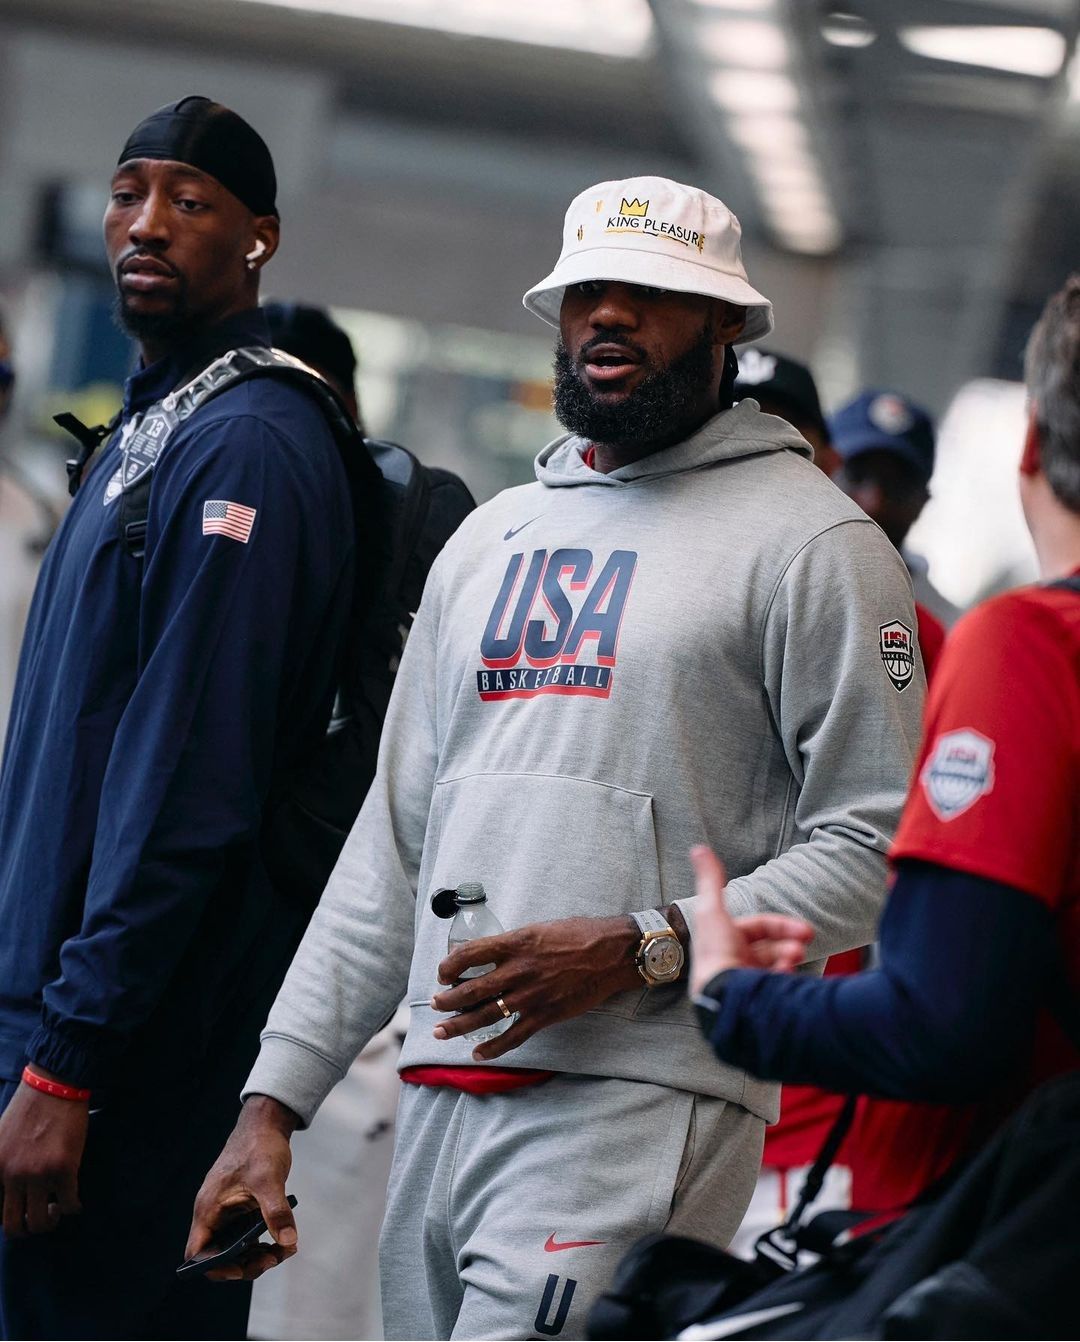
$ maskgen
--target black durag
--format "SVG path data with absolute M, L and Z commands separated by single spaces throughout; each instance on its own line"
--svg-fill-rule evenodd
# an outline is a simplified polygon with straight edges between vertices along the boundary
M 118 166 L 135 158 L 174 161 L 196 168 L 214 178 L 257 216 L 276 215 L 276 176 L 270 151 L 261 136 L 238 114 L 220 104 L 200 96 L 189 96 L 157 110 L 141 122 L 129 136 L 118 159 Z

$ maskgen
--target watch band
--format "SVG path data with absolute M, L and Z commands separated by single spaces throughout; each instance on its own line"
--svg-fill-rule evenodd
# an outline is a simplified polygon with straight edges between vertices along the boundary
M 630 915 L 637 924 L 643 936 L 652 933 L 674 932 L 667 920 L 659 910 L 650 909 L 639 912 L 635 912 Z

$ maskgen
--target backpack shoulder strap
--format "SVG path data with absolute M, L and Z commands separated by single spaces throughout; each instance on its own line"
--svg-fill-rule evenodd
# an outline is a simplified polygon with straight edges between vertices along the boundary
M 143 412 L 125 447 L 122 492 L 119 499 L 118 522 L 121 538 L 129 555 L 140 559 L 144 553 L 151 478 L 163 449 L 175 429 L 222 392 L 254 377 L 276 376 L 294 383 L 317 401 L 325 416 L 343 457 L 354 494 L 359 491 L 359 482 L 369 482 L 375 471 L 370 465 L 365 472 L 365 452 L 348 450 L 361 439 L 344 405 L 317 371 L 282 351 L 259 346 L 235 348 L 220 356 L 181 387 L 168 394 Z

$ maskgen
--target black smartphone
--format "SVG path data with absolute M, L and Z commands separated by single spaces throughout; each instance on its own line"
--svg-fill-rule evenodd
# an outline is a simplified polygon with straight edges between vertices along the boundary
M 201 1276 L 207 1272 L 235 1260 L 256 1243 L 267 1230 L 266 1222 L 260 1211 L 256 1210 L 238 1217 L 220 1228 L 218 1236 L 198 1254 L 187 1260 L 175 1270 L 179 1278 L 193 1278 Z M 287 1199 L 290 1208 L 296 1208 L 298 1198 L 288 1194 Z

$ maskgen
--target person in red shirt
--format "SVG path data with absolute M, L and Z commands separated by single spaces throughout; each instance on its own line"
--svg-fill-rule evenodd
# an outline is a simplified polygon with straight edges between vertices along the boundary
M 723 867 L 708 849 L 693 850 L 702 904 L 697 920 L 691 986 L 705 1030 L 719 1058 L 763 1077 L 952 1106 L 929 1142 L 921 1128 L 904 1154 L 914 1182 L 927 1183 L 977 1146 L 1035 1084 L 1080 1065 L 1080 1054 L 1053 1013 L 1054 1000 L 1080 998 L 1080 276 L 1074 276 L 1049 302 L 1029 342 L 1026 371 L 1032 406 L 1020 466 L 1020 494 L 1043 582 L 996 597 L 962 619 L 949 638 L 928 697 L 923 749 L 892 854 L 895 878 L 880 930 L 880 965 L 857 975 L 816 981 L 761 971 L 723 904 Z

